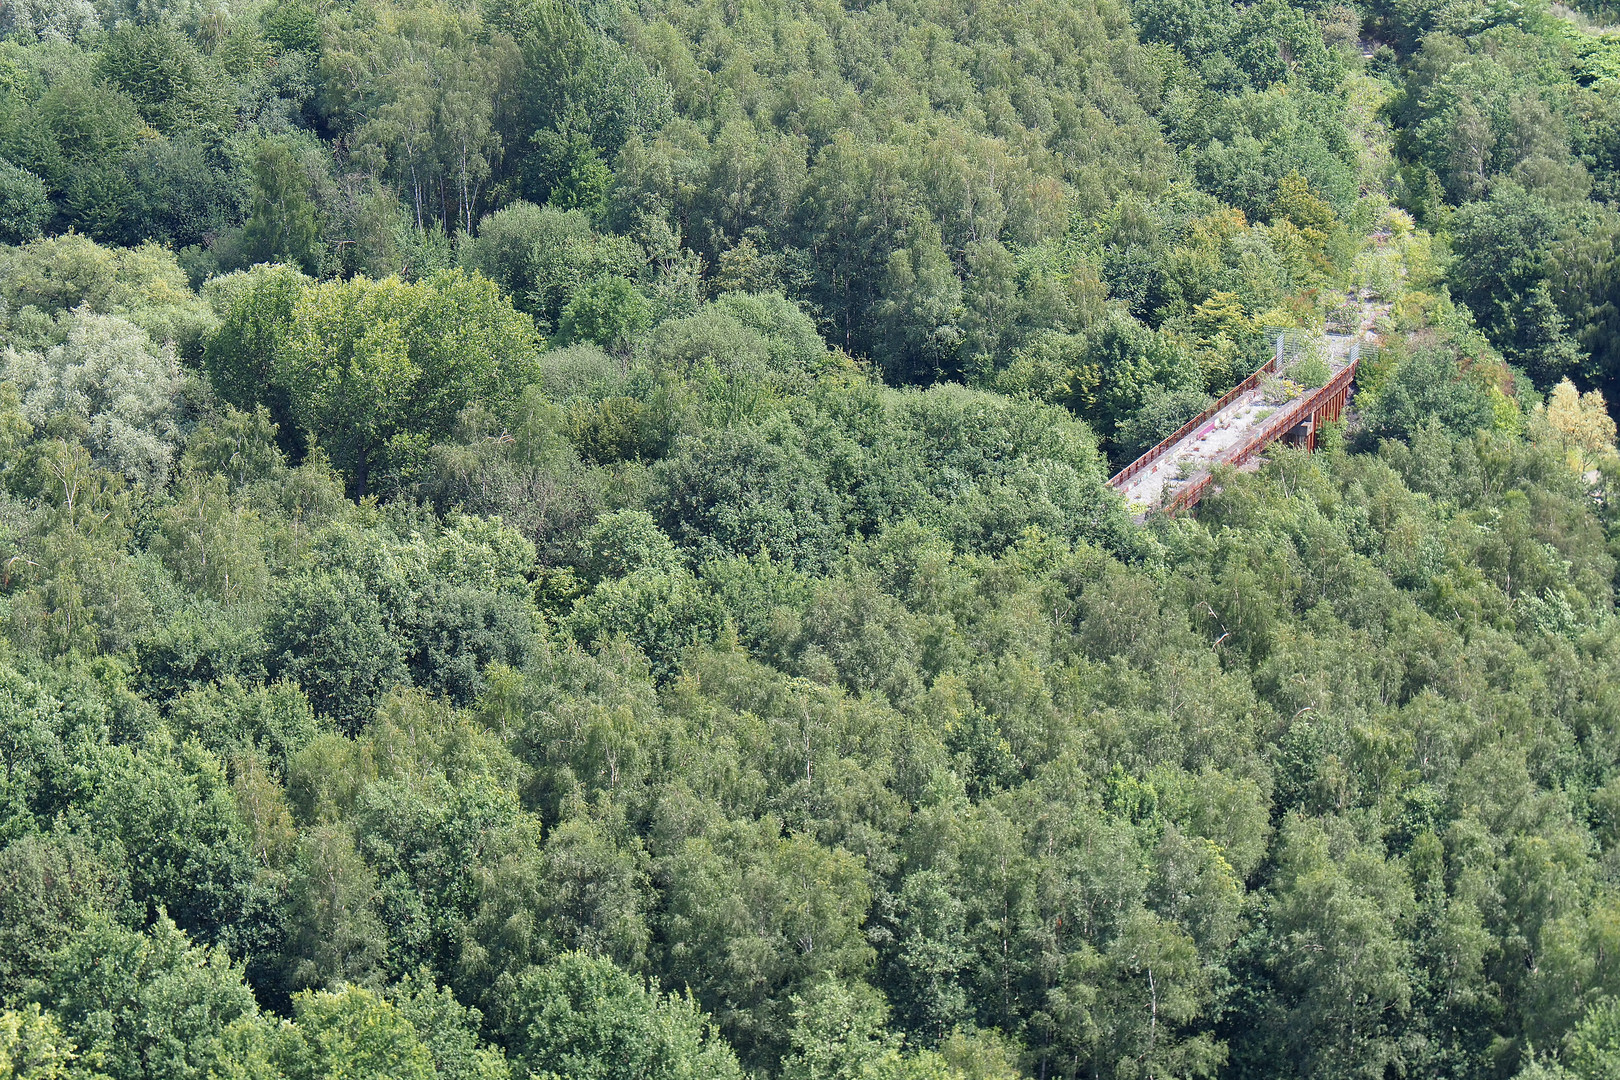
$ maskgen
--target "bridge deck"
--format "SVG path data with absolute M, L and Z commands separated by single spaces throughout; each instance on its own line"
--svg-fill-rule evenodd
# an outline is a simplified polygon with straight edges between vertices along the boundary
M 1240 464 L 1336 398 L 1341 404 L 1348 383 L 1353 379 L 1359 345 L 1366 341 L 1379 309 L 1365 303 L 1359 333 L 1322 335 L 1331 376 L 1327 384 L 1289 401 L 1268 401 L 1260 377 L 1276 368 L 1275 358 L 1189 423 L 1112 478 L 1110 483 L 1122 493 L 1131 512 L 1139 517 L 1158 509 L 1181 510 L 1195 503 L 1209 481 L 1210 469 L 1219 464 Z

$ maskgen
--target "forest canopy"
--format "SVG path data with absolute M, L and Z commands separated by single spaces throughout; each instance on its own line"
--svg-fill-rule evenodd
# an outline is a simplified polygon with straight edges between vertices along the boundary
M 813 0 L 17 0 L 0 11 L 0 1076 L 32 1080 L 509 1080 L 997 1080 L 1071 1078 L 1598 1080 L 1620 1073 L 1620 457 L 1617 453 L 1620 58 L 1604 4 L 1266 0 Z M 1307 451 L 1275 446 L 1254 470 L 1223 470 L 1195 515 L 1134 517 L 1107 478 L 1271 357 L 1276 333 L 1350 332 L 1377 316 L 1350 411 Z

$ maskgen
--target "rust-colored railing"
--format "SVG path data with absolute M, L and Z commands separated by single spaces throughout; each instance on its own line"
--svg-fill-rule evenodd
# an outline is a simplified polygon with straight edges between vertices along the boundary
M 1278 360 L 1275 356 L 1244 380 L 1171 434 L 1110 478 L 1109 484 L 1118 488 L 1149 466 L 1168 450 L 1217 414 L 1239 396 L 1256 386 L 1261 376 L 1276 370 Z
M 1341 414 L 1361 358 L 1356 354 L 1347 366 L 1337 373 L 1322 387 L 1279 409 L 1256 429 L 1244 442 L 1222 454 L 1210 464 L 1241 465 L 1305 419 L 1320 415 L 1335 420 Z M 1164 513 L 1171 516 L 1195 506 L 1213 480 L 1212 471 L 1207 471 L 1183 486 L 1163 508 Z
M 1290 335 L 1298 336 L 1299 331 L 1277 330 L 1274 354 L 1268 361 L 1212 404 L 1110 478 L 1109 484 L 1117 488 L 1145 469 L 1177 443 L 1213 417 L 1242 394 L 1255 387 L 1263 375 L 1279 371 L 1284 361 Z

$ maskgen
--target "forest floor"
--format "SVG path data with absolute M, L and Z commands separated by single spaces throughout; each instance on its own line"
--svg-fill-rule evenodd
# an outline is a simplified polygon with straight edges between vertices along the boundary
M 1182 486 L 1241 453 L 1276 409 L 1286 404 L 1286 400 L 1270 400 L 1266 386 L 1258 386 L 1235 398 L 1198 428 L 1169 448 L 1152 466 L 1129 479 L 1119 489 L 1133 515 L 1141 516 L 1163 506 Z M 1362 296 L 1360 300 L 1361 321 L 1357 332 L 1345 334 L 1323 333 L 1324 357 L 1332 375 L 1341 371 L 1351 362 L 1353 346 L 1370 341 L 1370 333 L 1380 316 L 1388 312 L 1388 304 Z

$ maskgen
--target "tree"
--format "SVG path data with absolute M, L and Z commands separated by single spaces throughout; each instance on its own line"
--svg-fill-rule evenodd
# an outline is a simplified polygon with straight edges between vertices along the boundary
M 406 665 L 414 684 L 463 706 L 472 703 L 486 686 L 485 671 L 491 664 L 522 668 L 537 629 L 536 619 L 512 596 L 463 584 L 431 583 L 419 594 L 410 617 L 400 629 L 407 641 Z
M 264 531 L 257 514 L 230 497 L 227 482 L 222 476 L 206 482 L 194 476 L 182 483 L 177 499 L 160 520 L 160 535 L 152 546 L 181 584 L 195 595 L 212 597 L 226 604 L 258 600 L 269 585 L 264 553 Z
M 692 573 L 683 566 L 641 569 L 620 578 L 603 581 L 577 603 L 565 622 L 570 633 L 577 641 L 603 645 L 622 638 L 644 653 L 660 677 L 674 673 L 684 650 L 711 641 L 720 630 L 722 616 Z
M 1290 1057 L 1320 1076 L 1376 1075 L 1400 1056 L 1399 1021 L 1409 1008 L 1411 988 L 1406 968 L 1407 942 L 1398 930 L 1412 903 L 1411 887 L 1399 868 L 1386 864 L 1377 853 L 1352 849 L 1341 855 L 1345 865 L 1336 865 L 1329 852 L 1349 838 L 1333 838 L 1319 823 L 1296 818 L 1288 820 L 1280 837 L 1279 876 L 1271 912 L 1278 950 L 1268 961 L 1287 997 L 1286 1044 Z
M 164 23 L 143 24 L 128 21 L 112 31 L 99 59 L 102 76 L 130 95 L 143 117 L 163 134 L 173 134 L 185 128 L 220 125 L 227 122 L 214 74 L 195 44 L 175 26 Z
M 1190 355 L 1177 344 L 1122 313 L 1113 311 L 1102 324 L 1086 334 L 1084 351 L 1069 374 L 1073 408 L 1101 430 L 1111 433 L 1141 407 L 1155 391 L 1200 391 L 1203 381 Z
M 230 1026 L 257 1018 L 257 1006 L 240 970 L 221 950 L 198 947 L 161 913 L 146 934 L 103 922 L 79 934 L 59 951 L 39 988 L 40 999 L 58 1019 L 80 1055 L 113 1080 L 157 1080 L 162 1077 L 202 1078 L 224 1065 L 231 1055 L 223 1037 Z
M 56 952 L 76 935 L 103 921 L 117 920 L 128 910 L 130 882 L 126 867 L 109 853 L 97 850 L 92 837 L 64 830 L 16 838 L 0 852 L 0 992 L 12 999 L 30 983 L 45 976 Z M 12 754 L 16 767 L 25 768 L 22 754 Z
M 1331 236 L 1338 223 L 1337 216 L 1331 204 L 1312 191 L 1308 181 L 1299 172 L 1293 172 L 1279 180 L 1277 197 L 1272 206 L 1273 217 L 1284 219 L 1297 228 L 1316 253 L 1323 254 Z
M 604 957 L 631 971 L 644 967 L 649 943 L 648 910 L 653 898 L 640 851 L 620 849 L 602 826 L 577 816 L 555 827 L 546 840 L 545 869 L 549 895 L 544 906 L 546 932 L 554 948 Z M 613 790 L 621 778 L 610 775 L 635 748 L 610 746 L 606 731 L 593 731 L 598 751 L 610 766 L 609 789 Z M 617 734 L 624 737 L 623 724 Z
M 1453 222 L 1454 246 L 1459 260 L 1451 276 L 1454 296 L 1472 310 L 1491 340 L 1510 359 L 1525 366 L 1539 385 L 1548 386 L 1564 375 L 1580 359 L 1564 318 L 1545 283 L 1547 256 L 1568 224 L 1565 213 L 1542 197 L 1510 183 L 1495 188 L 1488 199 L 1469 203 L 1459 209 Z
M 1143 910 L 1128 916 L 1107 951 L 1092 1015 L 1098 1030 L 1097 1063 L 1117 1075 L 1131 1076 L 1136 1068 L 1149 1075 L 1214 1076 L 1226 1058 L 1226 1046 L 1197 1028 L 1197 1022 L 1212 1000 L 1209 969 L 1183 928 Z
M 614 176 L 608 167 L 628 139 L 658 131 L 671 116 L 670 88 L 646 57 L 631 49 L 572 7 L 552 0 L 498 0 L 484 7 L 486 25 L 514 39 L 522 55 L 514 107 L 504 119 L 510 174 L 522 196 L 534 203 L 584 209 L 599 217 Z
M 99 834 L 116 839 L 127 853 L 131 892 L 139 910 L 151 916 L 162 911 L 188 934 L 211 944 L 224 944 L 239 956 L 274 942 L 274 922 L 269 918 L 270 896 L 260 880 L 247 826 L 237 811 L 234 792 L 219 762 L 193 743 L 172 757 L 156 749 L 135 752 L 126 747 L 108 748 L 99 759 L 99 780 L 93 801 L 84 806 Z
M 53 208 L 43 181 L 33 173 L 0 159 L 0 242 L 15 244 L 25 243 L 38 237 L 44 224 L 52 214 Z
M 1581 395 L 1567 377 L 1554 387 L 1545 406 L 1545 418 L 1547 423 L 1568 448 L 1572 467 L 1583 475 L 1598 461 L 1615 455 L 1616 422 L 1609 415 L 1603 395 L 1597 390 Z
M 697 562 L 736 554 L 753 555 L 763 552 L 807 569 L 822 567 L 832 558 L 844 528 L 838 506 L 814 462 L 797 447 L 774 442 L 758 429 L 733 428 L 707 431 L 682 443 L 657 469 L 658 493 L 652 503 L 661 528 Z
M 1211 399 L 1199 389 L 1185 388 L 1177 390 L 1167 390 L 1156 387 L 1151 389 L 1137 409 L 1118 426 L 1113 439 L 1115 462 L 1122 463 L 1132 461 L 1212 404 Z
M 510 36 L 489 33 L 474 13 L 436 4 L 397 5 L 383 2 L 328 20 L 328 42 L 321 55 L 326 106 L 353 131 L 357 150 L 375 169 L 398 185 L 410 207 L 415 228 L 422 231 L 436 220 L 447 231 L 471 232 L 503 145 L 494 123 L 496 104 L 515 72 L 520 56 Z
M 0 1010 L 0 1080 L 66 1080 L 87 1075 L 84 1071 L 75 1067 L 74 1045 L 66 1038 L 54 1016 L 41 1010 L 37 1003 L 30 1003 L 19 1010 L 8 1009 Z
M 75 647 L 129 647 L 151 610 L 149 601 L 131 579 L 132 566 L 127 550 L 128 496 L 118 478 L 94 466 L 84 447 L 54 439 L 32 445 L 13 478 L 17 490 L 36 500 L 40 510 L 31 519 L 28 530 L 19 537 L 10 580 L 11 604 L 6 629 L 24 647 L 45 656 L 63 655 Z
M 895 941 L 887 960 L 887 983 L 901 1025 L 931 1044 L 937 1044 L 972 1015 L 962 980 L 970 959 L 965 929 L 966 908 L 950 881 L 937 870 L 923 870 L 907 876 L 896 899 Z
M 938 226 L 926 219 L 908 231 L 907 244 L 890 255 L 883 282 L 883 299 L 876 315 L 880 323 L 879 352 L 887 377 L 894 383 L 928 383 L 956 371 L 961 360 L 958 354 L 964 335 L 961 326 L 964 320 L 961 282 L 941 242 Z
M 347 983 L 365 984 L 375 982 L 385 946 L 383 930 L 375 914 L 377 879 L 356 848 L 352 830 L 348 826 L 323 824 L 302 833 L 289 882 L 287 906 L 292 932 L 287 939 L 284 966 L 286 983 L 291 987 L 339 988 Z
M 728 824 L 713 836 L 688 838 L 660 869 L 667 880 L 665 927 L 668 977 L 692 987 L 700 1003 L 709 1008 L 745 1061 L 768 1062 L 788 1052 L 791 997 L 822 976 L 851 977 L 865 971 L 872 954 L 860 931 L 870 896 L 867 874 L 859 858 L 842 849 L 829 849 L 806 835 L 777 836 L 776 823 L 768 817 L 759 822 Z
M 180 453 L 180 426 L 187 410 L 187 380 L 173 352 L 156 346 L 142 329 L 120 318 L 84 313 L 64 319 L 64 340 L 42 352 L 8 352 L 0 369 L 21 393 L 23 414 L 39 429 L 51 422 L 61 434 L 78 437 L 91 450 L 97 464 L 152 490 L 165 485 Z
M 511 409 L 534 373 L 534 334 L 530 321 L 503 299 L 494 283 L 475 274 L 449 270 L 412 285 L 395 278 L 322 283 L 304 290 L 295 303 L 289 328 L 273 363 L 273 384 L 286 392 L 293 421 L 325 448 L 356 494 L 364 496 L 389 469 L 404 480 L 433 441 L 449 434 L 464 408 L 482 402 L 500 412 Z
M 1442 346 L 1428 346 L 1419 349 L 1401 363 L 1387 384 L 1380 388 L 1375 399 L 1363 406 L 1366 425 L 1370 432 L 1379 437 L 1410 439 L 1424 423 L 1435 423 L 1454 433 L 1468 434 L 1490 425 L 1495 416 L 1487 388 L 1479 372 L 1461 370 L 1455 353 Z
M 563 345 L 586 340 L 619 353 L 627 351 L 633 341 L 647 330 L 652 321 L 649 305 L 633 283 L 622 277 L 604 276 L 587 283 L 573 295 L 563 310 L 557 338 Z
M 1620 1002 L 1606 996 L 1593 1003 L 1568 1037 L 1565 1055 L 1571 1073 L 1582 1080 L 1596 1080 L 1613 1075 L 1620 1066 Z
M 793 1049 L 782 1061 L 783 1080 L 857 1080 L 894 1071 L 898 1062 L 900 1040 L 886 1029 L 887 1011 L 880 995 L 863 983 L 846 984 L 829 978 L 791 997 L 793 1027 L 789 1036 Z
M 250 215 L 244 226 L 242 240 L 243 256 L 251 263 L 285 262 L 300 267 L 308 273 L 317 272 L 320 263 L 319 234 L 315 203 L 310 199 L 308 176 L 293 148 L 283 141 L 265 141 L 256 152 L 253 170 L 253 203 Z
M 465 247 L 467 265 L 500 284 L 518 309 L 532 314 L 543 333 L 559 329 L 563 314 L 576 294 L 594 282 L 608 282 L 598 288 L 622 290 L 611 280 L 636 278 L 645 258 L 634 242 L 623 236 L 598 234 L 584 212 L 516 201 L 482 220 L 476 238 Z
M 406 646 L 372 591 L 351 572 L 302 576 L 285 584 L 276 598 L 265 633 L 271 672 L 299 683 L 317 712 L 331 718 L 342 729 L 353 733 L 369 722 L 381 697 L 410 678 L 405 664 Z
M 532 1075 L 577 1077 L 581 1080 L 676 1080 L 690 1076 L 739 1079 L 742 1074 L 732 1051 L 717 1035 L 689 996 L 665 995 L 644 985 L 641 979 L 618 970 L 610 961 L 571 951 L 524 975 L 514 995 L 505 1034 L 517 1063 Z
M 83 307 L 94 314 L 117 316 L 147 331 L 159 344 L 174 343 L 188 359 L 215 321 L 207 306 L 194 294 L 174 252 L 149 241 L 125 248 L 105 247 L 80 234 L 69 232 L 0 251 L 0 293 L 15 309 L 30 304 L 49 315 Z
M 265 408 L 276 427 L 277 444 L 296 450 L 304 450 L 287 389 L 274 383 L 274 368 L 292 325 L 292 313 L 303 293 L 313 282 L 296 268 L 280 265 L 266 265 L 212 279 L 203 289 L 220 322 L 204 343 L 203 364 L 213 388 L 226 402 L 242 411 Z
M 375 991 L 349 985 L 332 991 L 304 991 L 293 996 L 294 1024 L 280 1032 L 274 1047 L 274 1061 L 288 1080 L 339 1080 L 358 1076 L 387 1077 L 391 1080 L 431 1080 L 436 1075 L 434 1055 L 423 1045 L 410 1021 L 387 999 Z
M 417 1039 L 432 1057 L 434 1076 L 449 1080 L 506 1080 L 511 1074 L 510 1066 L 499 1049 L 484 1044 L 480 1037 L 481 1014 L 475 1009 L 462 1007 L 448 988 L 437 987 L 424 972 L 402 978 L 388 995 L 398 1014 L 412 1025 Z
M 626 510 L 603 515 L 590 527 L 581 543 L 581 569 L 587 580 L 593 583 L 609 578 L 622 577 L 640 570 L 672 570 L 679 566 L 679 555 L 670 539 L 657 525 L 653 518 L 644 511 Z
M 33 160 L 18 159 L 19 166 L 36 169 L 52 190 L 60 192 L 62 219 L 80 231 L 99 238 L 134 240 L 122 233 L 123 217 L 134 195 L 120 165 L 125 155 L 137 144 L 145 121 L 129 96 L 86 71 L 56 82 L 38 99 L 35 111 L 37 121 L 50 133 L 50 148 Z
M 564 210 L 581 209 L 595 219 L 600 219 L 605 211 L 613 177 L 587 133 L 578 131 L 558 131 L 542 128 L 532 136 L 533 151 L 526 163 L 525 188 L 539 200 Z

